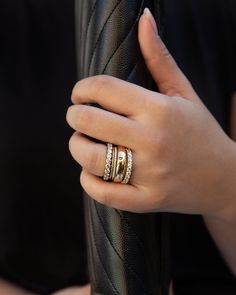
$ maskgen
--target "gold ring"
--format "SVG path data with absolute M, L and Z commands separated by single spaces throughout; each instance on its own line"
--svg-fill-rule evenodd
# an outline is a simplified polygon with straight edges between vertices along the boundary
M 121 183 L 124 184 L 128 184 L 130 180 L 132 172 L 133 166 L 133 157 L 131 149 L 127 148 L 126 149 L 128 158 L 127 160 L 127 164 L 125 176 Z
M 127 148 L 123 146 L 116 146 L 110 143 L 107 143 L 107 147 L 106 158 L 104 173 L 103 178 L 106 181 L 112 181 L 116 183 L 128 184 L 130 180 L 132 172 L 133 164 L 133 158 L 131 149 Z
M 118 150 L 117 146 L 113 146 L 113 152 L 112 161 L 112 165 L 110 177 L 110 180 L 113 180 L 114 179 L 116 174 L 116 170 Z
M 122 182 L 125 176 L 127 163 L 127 157 L 126 148 L 122 146 L 118 146 L 117 158 L 116 162 L 115 173 L 115 177 L 113 179 L 114 182 Z
M 111 168 L 112 160 L 113 152 L 112 154 L 113 145 L 111 143 L 107 143 L 107 148 L 106 159 L 104 173 L 103 179 L 106 181 L 108 181 L 110 177 Z

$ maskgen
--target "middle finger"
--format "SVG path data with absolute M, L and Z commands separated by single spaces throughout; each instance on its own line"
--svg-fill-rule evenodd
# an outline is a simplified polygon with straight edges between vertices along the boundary
M 133 149 L 137 147 L 137 122 L 132 119 L 92 106 L 84 105 L 74 105 L 69 108 L 67 114 L 67 121 L 72 128 L 78 131 L 91 137 L 95 138 L 104 142 L 109 142 L 113 143 L 117 145 L 122 145 Z

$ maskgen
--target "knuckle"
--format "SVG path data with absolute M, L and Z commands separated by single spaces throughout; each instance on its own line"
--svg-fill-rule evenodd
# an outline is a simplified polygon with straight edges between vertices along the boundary
M 86 158 L 86 166 L 89 171 L 94 172 L 97 174 L 98 170 L 100 166 L 100 155 L 98 149 L 94 149 L 96 150 L 90 151 L 88 152 Z
M 81 80 L 76 83 L 72 90 L 71 98 L 72 102 L 76 104 L 77 103 L 80 91 L 80 87 L 83 85 L 86 89 L 89 89 L 91 95 L 95 97 L 97 97 L 107 84 L 108 83 L 112 81 L 114 79 L 110 76 L 106 75 L 98 75 L 96 76 L 89 77 Z
M 169 96 L 155 93 L 154 94 L 151 100 L 150 101 L 148 108 L 153 115 L 151 119 L 156 118 L 157 120 L 161 118 L 167 114 L 171 108 L 171 99 Z M 148 113 L 147 116 L 149 115 Z
M 84 131 L 91 123 L 93 119 L 92 113 L 90 112 L 89 108 L 83 105 L 79 106 L 78 115 L 75 123 L 76 127 L 77 130 Z
M 110 79 L 110 77 L 106 75 L 99 75 L 97 76 L 91 77 L 90 79 L 92 92 L 97 95 L 99 93 L 102 91 L 109 81 Z
M 168 59 L 172 59 L 172 56 L 166 46 L 164 44 L 160 47 L 162 47 L 161 50 L 163 57 L 167 58 Z
M 150 59 L 146 60 L 151 64 L 162 64 L 163 62 L 164 61 L 169 60 L 167 61 L 172 61 L 173 58 L 166 46 L 161 39 L 160 36 L 157 36 L 158 40 L 157 38 L 158 44 L 158 48 L 159 54 L 154 55 L 148 58 Z
M 76 137 L 76 131 L 71 137 L 69 140 L 68 144 L 69 150 L 72 154 L 74 149 Z
M 163 185 L 164 187 L 165 183 L 167 183 L 171 176 L 171 171 L 168 165 L 167 164 L 163 165 L 160 164 L 157 169 L 157 176 L 158 182 L 162 183 Z
M 83 169 L 80 174 L 80 183 L 83 188 L 85 188 L 86 179 L 85 174 Z
M 154 203 L 155 201 L 155 206 L 153 206 L 159 210 L 166 210 L 164 209 L 168 207 L 168 205 L 170 198 L 170 193 L 168 187 L 169 186 L 163 185 L 159 185 L 157 189 L 156 188 Z
M 168 49 L 161 39 L 159 35 L 157 36 L 159 40 L 160 48 L 161 55 L 165 58 L 170 59 L 172 60 L 173 58 Z
M 166 208 L 166 207 L 172 198 L 171 198 L 173 187 L 173 169 L 172 169 L 170 164 L 166 163 L 164 164 L 160 164 L 157 169 L 156 172 L 156 178 L 158 185 L 157 187 L 156 185 L 156 198 L 158 205 L 159 208 Z
M 168 114 L 169 110 L 170 110 L 171 106 L 170 100 L 168 96 L 160 96 L 158 100 L 158 107 L 160 111 L 163 115 Z
M 183 85 L 183 86 L 177 83 L 179 83 L 179 82 L 175 80 L 177 79 L 173 79 L 171 80 L 170 78 L 170 80 L 163 82 L 162 85 L 163 88 L 166 89 L 165 93 L 167 93 L 165 94 L 173 99 L 174 96 L 178 96 L 181 97 L 182 95 L 180 89 L 183 89 L 187 88 Z
M 166 96 L 162 97 L 158 100 L 157 108 L 157 112 L 156 113 L 158 114 L 157 119 L 159 125 L 161 129 L 159 130 L 165 130 L 168 125 L 168 121 L 169 122 L 172 120 L 174 113 L 173 114 L 174 109 L 174 105 L 173 105 L 171 100 L 170 97 Z
M 163 210 L 166 206 L 168 198 L 166 191 L 160 188 L 156 193 L 155 208 L 158 208 L 158 210 Z
M 79 84 L 79 80 L 74 86 L 72 90 L 71 97 L 71 101 L 74 103 L 76 103 L 76 99 L 78 92 Z
M 142 143 L 145 142 L 145 145 L 150 154 L 153 155 L 159 159 L 161 159 L 165 152 L 166 146 L 166 140 L 162 130 L 161 130 L 158 132 L 148 130 L 142 139 Z

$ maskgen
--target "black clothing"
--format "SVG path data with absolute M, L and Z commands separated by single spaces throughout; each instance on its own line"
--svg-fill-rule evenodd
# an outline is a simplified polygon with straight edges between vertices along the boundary
M 41 294 L 47 294 L 58 289 L 75 284 L 82 284 L 87 281 L 83 218 L 83 207 L 79 182 L 80 171 L 78 166 L 69 154 L 68 142 L 73 130 L 65 123 L 66 111 L 71 102 L 70 98 L 71 90 L 76 81 L 75 47 L 74 34 L 74 0 L 58 1 L 54 0 L 32 1 L 16 1 L 0 0 L 0 120 L 0 275 Z
M 229 131 L 230 99 L 232 94 L 236 89 L 236 62 L 236 22 L 235 18 L 236 8 L 236 1 L 230 1 L 180 0 L 164 0 L 165 26 L 164 38 L 167 46 L 201 98 L 227 133 Z M 201 217 L 176 214 L 172 216 L 172 263 L 175 295 L 206 295 L 213 294 L 226 295 L 236 294 L 236 281 L 227 268 L 205 226 Z
M 41 294 L 47 294 L 67 286 L 86 283 L 88 279 L 86 263 L 86 251 L 84 239 L 83 207 L 79 182 L 80 169 L 70 155 L 68 149 L 68 141 L 72 131 L 65 122 L 66 109 L 70 104 L 70 92 L 76 80 L 74 29 L 74 0 L 59 1 L 53 0 L 30 1 L 12 1 L 0 0 L 0 196 L 0 276 Z M 170 50 L 200 96 L 227 133 L 231 93 L 235 88 L 235 48 L 236 24 L 234 18 L 236 7 L 234 0 L 165 0 L 164 4 L 165 20 L 165 29 L 164 38 Z M 209 295 L 236 294 L 236 283 L 222 259 L 199 216 L 172 215 L 172 254 L 174 283 L 176 295 Z

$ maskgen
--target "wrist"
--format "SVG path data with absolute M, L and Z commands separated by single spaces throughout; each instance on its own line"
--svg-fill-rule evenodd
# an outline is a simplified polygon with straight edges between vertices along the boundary
M 223 158 L 224 166 L 223 163 L 221 168 L 220 166 L 220 175 L 221 173 L 220 183 L 216 184 L 219 189 L 219 197 L 221 200 L 221 208 L 217 213 L 215 217 L 220 220 L 228 223 L 235 222 L 236 218 L 236 143 L 230 139 L 228 146 L 224 154 Z

